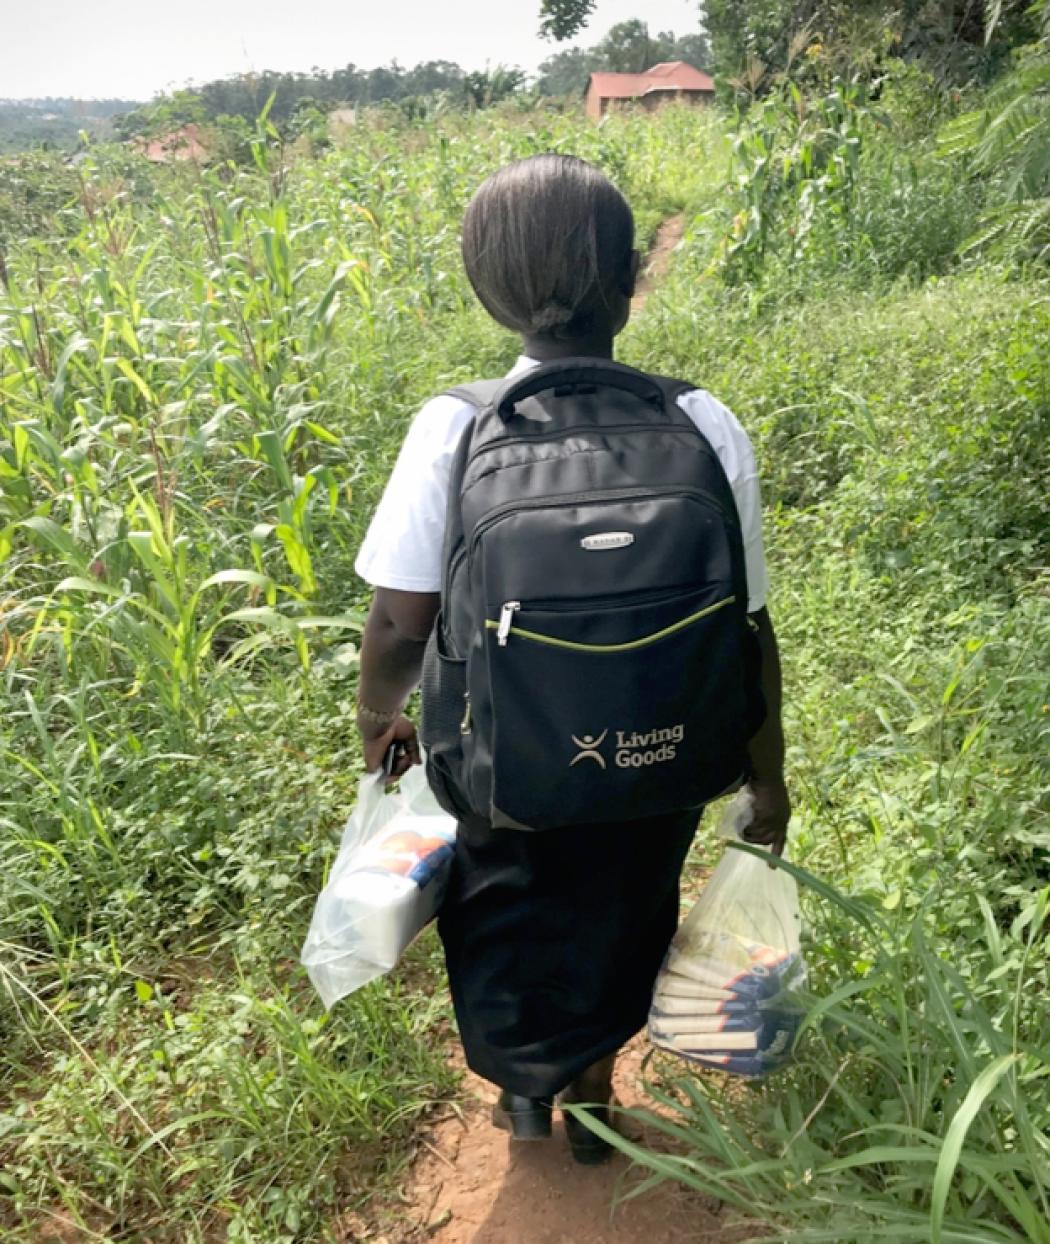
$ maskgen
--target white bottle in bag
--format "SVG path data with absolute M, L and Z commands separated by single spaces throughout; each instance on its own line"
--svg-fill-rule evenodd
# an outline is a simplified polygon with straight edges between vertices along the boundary
M 385 792 L 383 773 L 367 775 L 360 784 L 357 802 L 343 833 L 340 849 L 327 883 L 317 901 L 300 958 L 327 1007 L 393 967 L 411 941 L 436 914 L 442 900 L 454 851 L 456 821 L 442 811 L 427 788 L 422 769 L 415 767 L 401 779 L 399 791 Z

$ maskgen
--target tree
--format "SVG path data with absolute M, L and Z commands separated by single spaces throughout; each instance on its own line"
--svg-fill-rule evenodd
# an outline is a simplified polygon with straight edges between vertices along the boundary
M 304 139 L 308 142 L 310 150 L 316 153 L 324 150 L 331 145 L 329 114 L 333 105 L 327 101 L 323 102 L 304 96 L 298 100 L 288 120 L 287 130 L 290 137 Z
M 696 33 L 677 37 L 674 41 L 673 45 L 665 59 L 672 60 L 681 60 L 700 69 L 708 70 L 712 64 L 711 50 L 707 37 L 701 30 Z M 661 39 L 667 37 L 662 35 Z
M 1020 258 L 1050 259 L 1050 52 L 1050 0 L 1037 0 L 1029 12 L 1042 23 L 1040 35 L 1030 46 L 1020 49 L 1012 70 L 1001 78 L 982 100 L 981 106 L 956 118 L 940 134 L 943 153 L 968 156 L 973 174 L 989 182 L 991 205 L 974 245 L 994 243 Z
M 1035 33 L 1032 0 L 996 0 L 985 4 L 961 0 L 706 0 L 704 21 L 711 43 L 715 71 L 723 82 L 744 76 L 759 90 L 788 73 L 793 76 L 810 64 L 801 54 L 809 45 L 819 49 L 819 64 L 832 73 L 873 74 L 887 57 L 896 56 L 919 62 L 942 79 L 964 80 L 995 67 L 1011 47 L 1030 41 Z
M 469 101 L 475 106 L 479 108 L 488 106 L 512 95 L 524 85 L 525 75 L 519 68 L 498 65 L 490 70 L 478 71 L 465 74 L 463 78 L 464 88 Z
M 353 63 L 349 63 L 343 68 L 332 72 L 329 76 L 329 88 L 331 92 L 330 98 L 338 102 L 351 102 L 356 101 L 362 96 L 362 74 Z
M 613 72 L 640 73 L 661 58 L 653 56 L 653 42 L 650 38 L 647 24 L 637 18 L 614 25 L 596 47 L 595 51 L 604 68 Z
M 169 133 L 192 121 L 214 123 L 222 117 L 224 127 L 233 135 L 237 149 L 243 146 L 234 120 L 238 118 L 252 127 L 265 105 L 268 119 L 285 138 L 308 134 L 315 148 L 326 141 L 325 115 L 338 105 L 413 100 L 409 113 L 424 115 L 435 96 L 483 106 L 517 92 L 525 82 L 522 70 L 500 66 L 467 78 L 459 64 L 441 59 L 419 63 L 409 70 L 396 62 L 363 71 L 351 63 L 330 73 L 316 68 L 308 73 L 265 71 L 221 79 L 155 99 L 152 103 L 135 108 L 117 120 L 123 137 Z
M 634 19 L 614 25 L 592 51 L 599 68 L 614 72 L 638 73 L 666 61 L 683 60 L 699 68 L 706 67 L 710 60 L 706 37 L 700 32 L 679 37 L 669 30 L 651 36 L 647 23 Z
M 457 91 L 461 89 L 464 73 L 459 65 L 451 61 L 438 60 L 419 63 L 405 74 L 405 90 L 408 95 L 426 96 L 441 91 Z
M 604 67 L 599 62 L 593 49 L 571 48 L 556 53 L 540 64 L 537 85 L 540 94 L 550 96 L 562 96 L 582 93 L 586 88 L 590 75 Z
M 180 90 L 169 96 L 162 96 L 149 104 L 144 104 L 114 119 L 114 128 L 117 136 L 125 140 L 137 137 L 155 137 L 175 133 L 190 124 L 202 125 L 208 118 L 208 112 L 202 99 L 197 93 L 187 90 Z
M 400 98 L 406 93 L 404 87 L 404 71 L 395 60 L 387 67 L 376 67 L 367 74 L 364 95 L 366 102 L 378 102 L 384 100 L 395 100 Z
M 563 42 L 579 33 L 586 24 L 595 6 L 596 0 L 542 0 L 540 32 L 542 37 L 558 42 Z

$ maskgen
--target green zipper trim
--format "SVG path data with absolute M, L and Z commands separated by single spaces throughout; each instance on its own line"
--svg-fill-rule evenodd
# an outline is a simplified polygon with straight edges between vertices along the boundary
M 510 628 L 509 634 L 548 645 L 577 651 L 595 653 L 618 653 L 637 649 L 656 642 L 681 630 L 736 601 L 736 595 L 732 595 L 650 635 L 634 640 L 616 644 L 586 644 L 553 637 L 514 626 Z M 498 630 L 499 621 L 486 619 L 485 626 L 487 630 Z

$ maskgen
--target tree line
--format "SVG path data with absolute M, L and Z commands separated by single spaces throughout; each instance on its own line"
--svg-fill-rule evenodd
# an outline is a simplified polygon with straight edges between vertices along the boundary
M 192 122 L 201 123 L 233 119 L 251 122 L 271 99 L 268 117 L 281 131 L 294 133 L 316 128 L 318 117 L 337 107 L 394 103 L 411 113 L 421 108 L 422 101 L 440 98 L 449 104 L 483 108 L 513 95 L 530 94 L 535 97 L 574 96 L 583 92 L 592 71 L 640 72 L 664 60 L 683 60 L 703 69 L 709 62 L 709 46 L 702 32 L 680 36 L 668 32 L 650 33 L 646 22 L 636 19 L 617 24 L 595 45 L 556 51 L 541 64 L 532 82 L 521 69 L 501 65 L 482 71 L 467 71 L 453 61 L 431 60 L 407 68 L 394 61 L 387 65 L 365 70 L 352 63 L 332 71 L 315 69 L 308 73 L 267 71 L 224 78 L 166 95 L 129 111 L 117 121 L 117 130 L 126 139 L 140 134 L 166 132 Z
M 698 6 L 698 29 L 691 34 L 653 33 L 642 19 L 620 22 L 592 45 L 554 49 L 531 79 L 518 67 L 502 66 L 470 72 L 451 60 L 429 60 L 407 68 L 397 62 L 366 69 L 351 63 L 331 71 L 316 68 L 308 73 L 269 70 L 214 80 L 134 105 L 121 101 L 0 101 L 0 151 L 39 146 L 73 147 L 82 129 L 93 138 L 164 135 L 191 123 L 216 124 L 243 147 L 254 121 L 268 104 L 268 120 L 289 138 L 305 133 L 323 144 L 329 112 L 340 106 L 393 105 L 411 116 L 429 116 L 435 107 L 485 107 L 513 96 L 534 99 L 580 96 L 593 72 L 640 72 L 662 61 L 681 60 L 712 73 L 724 100 L 741 102 L 769 92 L 787 78 L 799 82 L 836 75 L 872 80 L 890 60 L 913 62 L 947 85 L 994 78 L 1020 47 L 1038 42 L 1047 7 L 1042 0 L 781 0 L 706 0 Z M 555 44 L 580 36 L 593 12 L 595 0 L 541 0 L 541 32 Z

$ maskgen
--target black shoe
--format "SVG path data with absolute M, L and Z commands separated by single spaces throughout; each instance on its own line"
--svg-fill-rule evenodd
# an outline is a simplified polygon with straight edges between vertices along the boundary
M 493 1122 L 495 1126 L 510 1130 L 512 1141 L 536 1141 L 550 1138 L 552 1130 L 552 1099 L 521 1096 L 502 1090 L 498 1101 L 493 1110 Z
M 609 1160 L 615 1151 L 615 1147 L 592 1131 L 582 1122 L 567 1111 L 563 1111 L 564 1126 L 574 1160 L 582 1165 L 599 1165 Z M 601 1123 L 611 1126 L 609 1106 L 596 1106 L 588 1109 L 587 1113 Z

